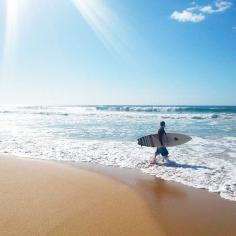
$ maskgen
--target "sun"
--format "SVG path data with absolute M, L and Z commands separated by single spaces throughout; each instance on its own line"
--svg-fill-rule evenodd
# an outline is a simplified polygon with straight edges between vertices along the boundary
M 6 20 L 7 24 L 11 29 L 15 28 L 15 27 L 17 23 L 17 19 L 19 4 L 19 0 L 7 0 L 6 5 Z
M 23 11 L 27 0 L 5 0 L 5 10 L 6 14 L 5 25 L 5 44 L 4 48 L 5 56 L 6 58 L 10 58 L 13 54 L 16 48 L 17 43 L 18 39 L 19 27 L 20 19 L 23 15 Z

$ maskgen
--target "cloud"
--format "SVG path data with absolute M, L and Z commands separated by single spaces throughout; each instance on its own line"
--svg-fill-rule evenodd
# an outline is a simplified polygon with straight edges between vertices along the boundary
M 222 12 L 228 9 L 232 6 L 232 3 L 228 1 L 221 1 L 219 0 L 215 2 L 216 10 L 216 12 Z
M 201 7 L 199 7 L 199 11 L 203 12 L 204 13 L 211 14 L 219 12 L 223 12 L 229 9 L 232 5 L 232 3 L 228 1 L 219 1 L 219 0 L 214 2 L 214 6 L 209 5 Z
M 213 6 L 207 5 L 209 6 L 204 6 L 198 9 L 201 11 L 201 12 L 210 14 L 214 12 L 213 8 L 211 7 Z
M 236 26 L 235 26 L 233 27 L 231 28 L 236 31 Z
M 205 18 L 206 17 L 202 14 L 201 13 L 197 14 L 192 12 L 188 10 L 185 10 L 181 12 L 175 11 L 173 12 L 171 16 L 171 19 L 176 20 L 180 22 L 192 22 L 197 23 L 204 20 Z
M 207 14 L 211 14 L 223 12 L 227 10 L 232 7 L 232 2 L 224 0 L 215 0 L 211 5 L 207 5 L 203 6 L 198 5 L 194 2 L 191 3 L 192 6 L 180 12 L 176 11 L 173 12 L 170 17 L 172 19 L 181 22 L 190 22 L 197 23 L 202 21 L 205 20 Z

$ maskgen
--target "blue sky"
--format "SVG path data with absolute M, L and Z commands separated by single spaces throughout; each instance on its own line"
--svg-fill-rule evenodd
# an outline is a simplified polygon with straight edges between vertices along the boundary
M 166 0 L 69 0 L 2 0 L 0 4 L 0 104 L 141 104 L 232 105 L 236 105 L 236 2 L 219 0 L 208 1 Z

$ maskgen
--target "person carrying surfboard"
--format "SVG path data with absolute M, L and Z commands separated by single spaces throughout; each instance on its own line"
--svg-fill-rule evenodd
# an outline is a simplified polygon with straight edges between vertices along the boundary
M 167 136 L 165 130 L 165 122 L 163 121 L 160 122 L 160 127 L 157 134 L 158 136 L 159 141 L 161 145 L 161 147 L 157 147 L 156 152 L 155 152 L 153 157 L 150 162 L 150 164 L 156 164 L 157 158 L 158 155 L 161 154 L 163 158 L 163 160 L 166 159 L 166 160 L 168 159 L 168 155 L 169 153 L 166 147 L 167 143 Z

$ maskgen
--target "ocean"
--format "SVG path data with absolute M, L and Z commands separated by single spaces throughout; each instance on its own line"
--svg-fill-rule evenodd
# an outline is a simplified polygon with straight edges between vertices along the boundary
M 221 197 L 236 201 L 236 106 L 122 106 L 105 106 L 0 106 L 0 154 L 12 154 L 23 157 L 65 161 L 86 162 L 98 163 L 104 165 L 126 168 L 134 168 L 151 175 L 170 181 L 179 182 L 197 188 L 204 188 L 211 192 L 219 193 Z M 169 148 L 169 162 L 158 165 L 148 166 L 148 162 L 156 149 L 148 147 L 141 147 L 137 145 L 137 138 L 157 131 L 161 120 L 167 122 L 166 131 L 187 134 L 193 138 L 190 142 L 180 146 Z

